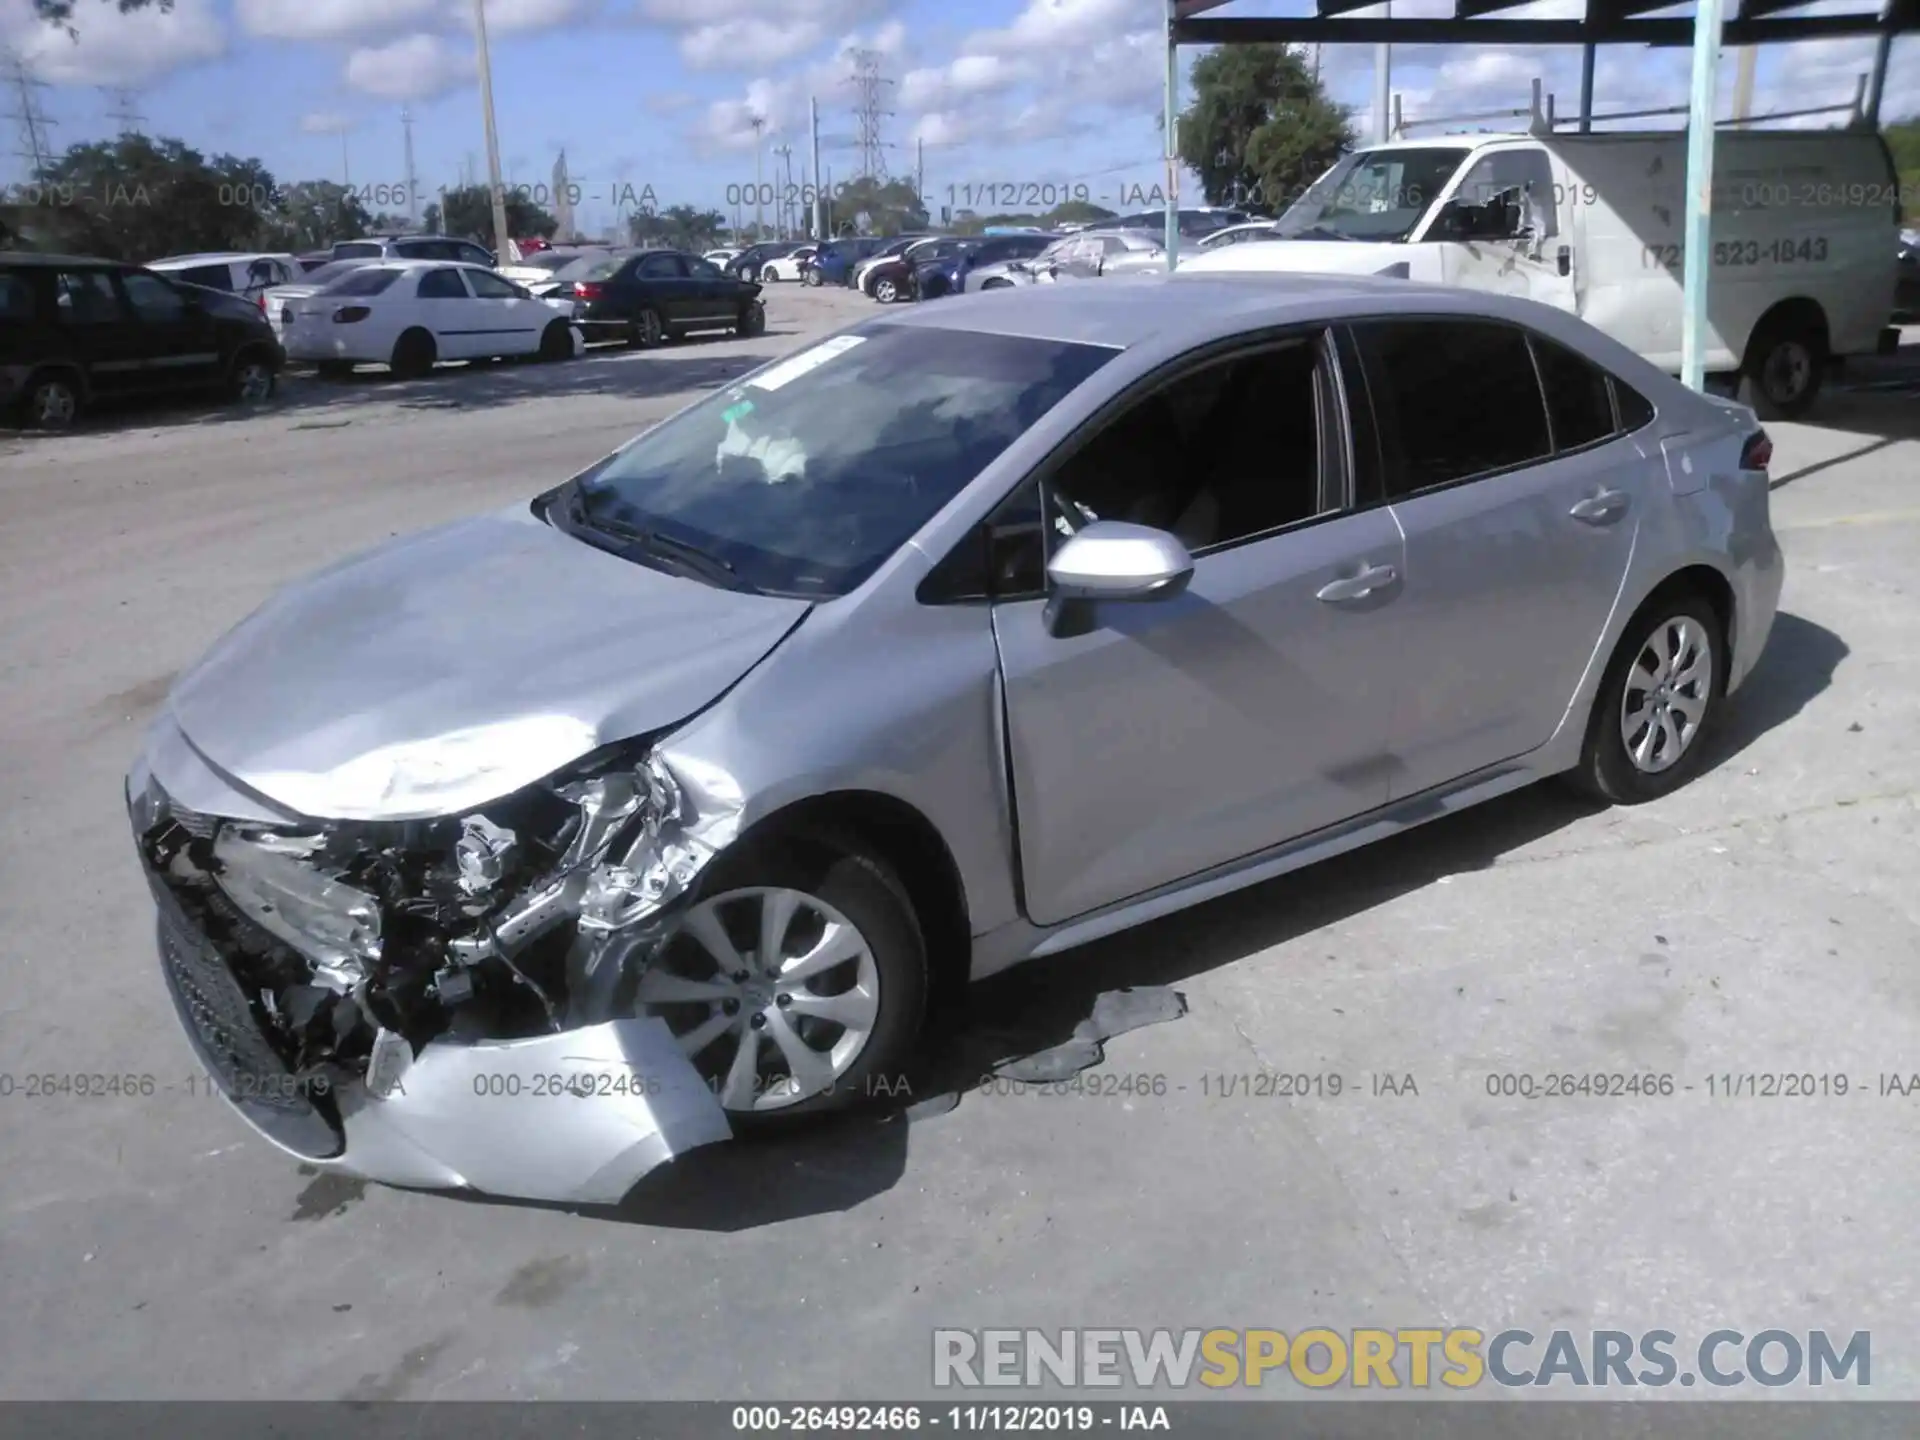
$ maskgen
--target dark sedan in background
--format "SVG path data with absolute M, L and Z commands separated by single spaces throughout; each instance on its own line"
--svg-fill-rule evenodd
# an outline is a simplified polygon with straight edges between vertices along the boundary
M 908 246 L 898 254 L 878 260 L 864 267 L 860 282 L 862 291 L 883 304 L 916 299 L 915 283 L 917 272 L 926 263 L 955 259 L 979 241 L 978 237 L 939 236 L 926 238 Z
M 876 253 L 887 241 L 879 237 L 845 237 L 825 242 L 802 270 L 803 282 L 816 286 L 825 284 L 846 285 L 850 283 L 853 269 L 861 261 Z
M 563 270 L 555 277 L 559 283 L 539 297 L 567 313 L 588 342 L 619 339 L 636 348 L 654 346 L 699 330 L 726 330 L 745 337 L 757 336 L 766 329 L 760 283 L 739 279 L 698 256 L 673 250 L 620 251 Z
M 769 261 L 782 258 L 811 243 L 803 240 L 756 243 L 746 248 L 726 263 L 725 270 L 728 275 L 741 280 L 755 280 Z
M 986 237 L 968 243 L 957 253 L 923 261 L 916 267 L 912 290 L 918 299 L 931 299 L 962 292 L 966 287 L 966 276 L 977 268 L 1037 257 L 1060 237 L 1049 233 L 1021 233 L 1023 234 Z

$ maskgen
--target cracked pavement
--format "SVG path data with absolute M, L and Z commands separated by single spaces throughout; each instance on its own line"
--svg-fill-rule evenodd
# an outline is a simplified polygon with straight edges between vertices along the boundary
M 768 337 L 395 384 L 296 382 L 268 414 L 141 413 L 97 434 L 0 444 L 0 913 L 0 1074 L 111 1072 L 156 1076 L 154 1096 L 0 1100 L 0 1398 L 911 1398 L 928 1393 L 934 1326 L 1403 1326 L 1872 1329 L 1876 1398 L 1920 1396 L 1912 1195 L 1920 1188 L 1920 1098 L 1881 1097 L 1878 1076 L 1919 1072 L 1920 513 L 1910 495 L 1920 451 L 1911 396 L 1835 394 L 1816 425 L 1777 425 L 1775 508 L 1790 566 L 1779 625 L 1706 777 L 1663 804 L 1597 813 L 1544 786 L 994 981 L 974 1004 L 1063 1041 L 1104 989 L 1164 983 L 1187 996 L 1188 1014 L 1108 1040 L 1099 1084 L 1056 1095 L 991 1086 L 925 1123 L 853 1123 L 775 1147 L 720 1146 L 650 1178 L 615 1216 L 404 1193 L 302 1172 L 203 1093 L 164 993 L 117 787 L 142 725 L 176 671 L 286 579 L 394 533 L 532 494 L 709 384 L 871 309 L 856 297 L 780 289 Z M 1670 1072 L 1669 1097 L 1496 1099 L 1488 1075 Z M 1707 1077 L 1770 1072 L 1849 1076 L 1847 1098 L 1715 1099 Z M 1253 1094 L 1257 1072 L 1310 1077 L 1304 1098 Z

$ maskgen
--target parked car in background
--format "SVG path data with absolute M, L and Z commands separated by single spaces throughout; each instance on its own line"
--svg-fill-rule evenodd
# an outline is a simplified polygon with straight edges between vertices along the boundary
M 970 237 L 934 236 L 912 243 L 894 255 L 879 257 L 861 270 L 862 292 L 884 304 L 915 299 L 914 276 L 919 266 L 927 262 L 953 258 L 978 241 Z
M 1198 248 L 1203 251 L 1216 249 L 1225 246 L 1279 238 L 1275 220 L 1262 220 L 1227 226 L 1203 236 L 1197 242 Z
M 305 252 L 296 257 L 300 270 L 304 273 L 308 273 L 324 265 L 332 262 L 334 258 L 331 247 L 324 249 Z
M 952 1019 L 966 983 L 1115 934 L 1554 777 L 1617 806 L 1669 799 L 1661 824 L 1713 815 L 1721 797 L 1674 798 L 1710 763 L 1726 702 L 1752 683 L 1774 625 L 1785 565 L 1767 510 L 1771 444 L 1750 410 L 1693 393 L 1570 315 L 1514 297 L 1348 276 L 1245 282 L 1172 276 L 1136 284 L 1051 286 L 1014 305 L 977 296 L 871 321 L 722 387 L 528 502 L 397 539 L 284 589 L 177 677 L 124 782 L 130 834 L 157 913 L 159 972 L 194 1051 L 248 1124 L 323 1173 L 577 1205 L 611 1205 L 673 1155 L 872 1100 L 922 1056 L 928 1022 Z M 1316 885 L 1311 874 L 1244 907 L 1278 913 Z
M 571 306 L 572 287 L 575 282 L 606 271 L 609 261 L 618 260 L 646 252 L 639 247 L 610 247 L 606 250 L 588 252 L 572 257 L 566 264 L 551 272 L 543 279 L 523 283 L 536 298 L 553 300 L 557 298 Z
M 1920 230 L 1904 227 L 1900 232 L 1897 248 L 1898 256 L 1894 318 L 1896 323 L 1905 324 L 1920 323 Z
M 761 268 L 758 277 L 763 284 L 802 281 L 805 267 L 809 265 L 817 252 L 817 245 L 804 244 L 786 254 L 769 259 Z
M 747 338 L 765 332 L 765 312 L 759 283 L 741 279 L 695 255 L 669 250 L 618 253 L 575 272 L 572 267 L 559 273 L 566 279 L 542 297 L 550 304 L 563 306 L 588 340 L 619 339 L 636 348 L 657 346 L 697 330 L 725 330 Z
M 1018 258 L 974 267 L 964 276 L 964 288 L 969 293 L 1046 282 L 1054 280 L 1056 263 L 1070 252 L 1078 240 L 1077 232 L 1068 230 L 1032 258 Z
M 273 395 L 281 360 L 280 347 L 257 307 L 230 295 L 181 284 L 149 269 L 96 259 L 48 254 L 0 253 L 0 405 L 30 426 L 50 430 L 69 429 L 89 408 L 155 392 L 223 388 L 235 401 L 259 402 Z
M 977 270 L 1019 260 L 1035 258 L 1049 248 L 1060 236 L 1038 230 L 1022 230 L 978 239 L 955 255 L 933 259 L 917 265 L 914 290 L 921 300 L 967 291 L 969 277 Z
M 748 246 L 722 267 L 728 274 L 742 280 L 759 281 L 765 266 L 770 262 L 789 255 L 807 243 L 803 241 L 776 241 L 758 243 Z
M 806 283 L 817 286 L 825 284 L 847 285 L 855 265 L 872 255 L 886 242 L 878 237 L 842 237 L 822 242 L 801 276 Z
M 473 241 L 445 236 L 406 234 L 364 237 L 356 240 L 336 242 L 331 251 L 334 259 L 369 258 L 409 260 L 414 259 L 443 260 L 492 268 L 497 262 L 493 252 Z
M 272 252 L 222 252 L 169 257 L 149 262 L 145 268 L 195 286 L 226 292 L 257 303 L 271 287 L 292 282 L 301 274 L 298 259 L 293 254 Z
M 722 247 L 704 252 L 701 258 L 708 262 L 724 269 L 740 253 L 739 249 Z
M 1183 239 L 1196 241 L 1227 227 L 1246 223 L 1257 218 L 1242 209 L 1226 207 L 1186 207 L 1176 211 L 1177 231 Z M 1083 227 L 1081 233 L 1114 230 L 1145 231 L 1164 238 L 1165 209 L 1151 209 L 1093 222 Z
M 924 233 L 913 233 L 880 240 L 868 255 L 856 261 L 851 270 L 847 282 L 852 288 L 864 291 L 866 274 L 875 266 L 896 258 L 912 246 L 933 237 Z
M 321 292 L 292 303 L 293 319 L 285 331 L 284 346 L 289 360 L 313 362 L 324 375 L 344 375 L 361 363 L 388 365 L 397 379 L 424 376 L 437 362 L 531 356 L 550 361 L 571 358 L 576 352 L 575 337 L 566 317 L 488 267 L 443 261 L 391 260 L 363 266 Z
M 381 263 L 368 257 L 329 262 L 306 273 L 290 284 L 273 287 L 265 293 L 262 310 L 277 339 L 284 345 L 286 328 L 292 321 L 292 303 L 323 292 L 330 286 L 345 276 L 367 265 Z
M 1063 237 L 1030 261 L 1015 261 L 980 270 L 970 277 L 970 287 L 985 290 L 1071 279 L 1090 279 L 1104 275 L 1158 271 L 1166 268 L 1165 249 L 1156 238 L 1137 230 L 1098 230 L 1090 228 Z
M 577 260 L 591 256 L 603 257 L 612 252 L 602 247 L 568 246 L 564 247 L 549 247 L 529 255 L 510 265 L 498 267 L 496 272 L 513 282 L 531 287 L 549 280 L 560 270 Z

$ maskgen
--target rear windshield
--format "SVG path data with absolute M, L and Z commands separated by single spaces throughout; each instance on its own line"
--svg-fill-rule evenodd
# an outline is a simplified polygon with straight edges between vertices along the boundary
M 344 260 L 327 263 L 309 271 L 302 277 L 301 283 L 319 286 L 327 286 L 337 282 L 346 276 L 366 268 L 364 260 Z
M 335 259 L 359 257 L 379 257 L 384 253 L 381 245 L 377 242 L 343 242 L 335 245 L 333 253 Z
M 359 267 L 328 287 L 328 294 L 355 296 L 368 296 L 380 294 L 395 281 L 401 272 L 397 269 L 388 267 Z
M 595 281 L 609 278 L 619 271 L 625 263 L 625 256 L 591 256 L 577 258 L 554 273 L 554 279 L 566 281 Z

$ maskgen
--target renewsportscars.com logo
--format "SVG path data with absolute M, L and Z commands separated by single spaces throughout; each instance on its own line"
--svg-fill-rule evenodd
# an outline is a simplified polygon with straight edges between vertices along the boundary
M 1291 1333 L 1268 1329 L 1104 1330 L 939 1329 L 933 1332 L 933 1385 L 938 1388 L 1048 1387 L 1166 1389 L 1280 1386 L 1426 1389 L 1441 1386 L 1460 1391 L 1490 1384 L 1505 1387 L 1621 1388 L 1871 1385 L 1871 1332 L 1853 1331 L 1840 1343 L 1825 1330 L 1714 1330 L 1690 1345 L 1668 1330 L 1535 1333 L 1511 1328 L 1490 1334 L 1471 1328 L 1312 1328 Z

